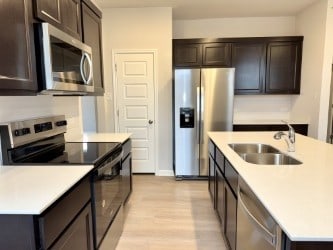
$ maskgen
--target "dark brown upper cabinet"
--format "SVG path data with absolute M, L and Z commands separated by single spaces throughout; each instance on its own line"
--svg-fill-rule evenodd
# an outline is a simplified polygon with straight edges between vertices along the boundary
M 266 93 L 273 93 L 280 94 L 278 93 L 300 94 L 300 82 L 302 43 L 298 42 L 273 42 L 268 44 L 267 51 L 266 79 Z
M 234 43 L 232 47 L 232 67 L 236 68 L 235 77 L 235 93 L 238 94 L 261 93 L 264 87 L 265 73 L 265 66 L 266 44 L 264 43 Z
M 174 66 L 178 67 L 187 66 L 201 66 L 202 64 L 202 45 L 200 44 L 174 44 L 173 50 L 174 60 Z
M 288 37 L 257 37 L 235 38 L 197 39 L 173 39 L 173 65 L 175 68 L 184 67 L 235 67 L 235 94 L 300 94 L 300 84 L 303 36 L 290 36 Z
M 81 5 L 80 0 L 35 0 L 35 14 L 36 18 L 49 23 L 53 25 L 76 38 L 81 41 Z
M 10 0 L 2 0 L 0 10 L 1 20 L 0 24 L 2 32 L 0 43 L 0 95 L 32 95 L 36 94 L 38 87 L 37 88 L 35 61 L 34 39 L 32 10 L 31 1 L 27 0 L 16 1 Z
M 215 66 L 230 67 L 231 65 L 231 44 L 229 43 L 210 43 L 208 44 L 204 44 L 203 47 L 203 60 L 202 64 L 205 66 Z
M 102 34 L 101 21 L 102 13 L 92 5 L 91 6 L 90 1 L 82 2 L 82 16 L 83 38 L 83 42 L 88 45 L 92 48 L 93 69 L 94 83 L 95 90 L 94 94 L 104 94 L 103 83 L 103 69 L 102 46 Z

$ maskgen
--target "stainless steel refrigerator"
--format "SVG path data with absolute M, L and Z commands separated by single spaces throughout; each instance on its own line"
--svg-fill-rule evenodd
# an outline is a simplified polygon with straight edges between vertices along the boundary
M 174 158 L 175 174 L 177 179 L 204 177 L 208 175 L 208 131 L 232 131 L 233 113 L 234 81 L 235 68 L 204 68 L 200 69 L 175 69 L 174 80 Z

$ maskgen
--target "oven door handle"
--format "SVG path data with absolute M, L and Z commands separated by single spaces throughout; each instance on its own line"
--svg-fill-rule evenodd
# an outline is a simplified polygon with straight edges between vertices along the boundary
M 118 162 L 121 162 L 123 155 L 123 149 L 120 154 L 110 162 L 108 162 L 104 165 L 100 167 L 97 169 L 98 175 L 98 176 L 103 175 L 103 174 L 107 169 L 109 170 L 113 168 Z

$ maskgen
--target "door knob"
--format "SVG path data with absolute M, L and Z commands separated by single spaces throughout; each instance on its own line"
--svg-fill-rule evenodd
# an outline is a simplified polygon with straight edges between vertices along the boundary
M 153 121 L 151 120 L 148 121 L 149 124 L 153 124 Z

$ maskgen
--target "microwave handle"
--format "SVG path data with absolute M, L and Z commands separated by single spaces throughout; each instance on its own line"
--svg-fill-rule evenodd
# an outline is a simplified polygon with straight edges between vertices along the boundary
M 85 84 L 89 84 L 92 78 L 92 62 L 90 58 L 89 54 L 85 53 L 83 53 L 80 64 L 80 70 L 81 76 Z M 89 66 L 89 75 L 87 79 L 86 79 L 85 75 L 83 71 L 83 64 L 85 59 L 87 59 Z

